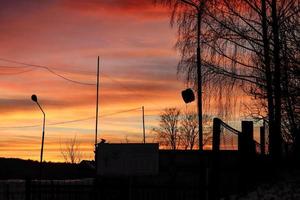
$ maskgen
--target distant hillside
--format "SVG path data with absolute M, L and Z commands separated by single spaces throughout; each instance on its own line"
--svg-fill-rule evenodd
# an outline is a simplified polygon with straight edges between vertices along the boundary
M 27 179 L 25 178 L 34 179 L 40 177 L 40 163 L 37 161 L 17 159 L 15 158 L 0 158 L 0 179 Z M 87 165 L 85 161 L 80 164 L 54 163 L 49 162 L 45 162 L 47 163 L 43 163 L 43 179 L 71 179 L 89 177 L 93 177 L 95 171 L 91 167 L 91 165 Z

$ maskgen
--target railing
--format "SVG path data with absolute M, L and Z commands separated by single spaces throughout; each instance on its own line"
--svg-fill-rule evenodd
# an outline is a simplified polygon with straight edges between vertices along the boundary
M 238 137 L 241 132 L 237 130 L 225 123 L 226 122 L 221 121 L 221 125 L 220 142 L 220 150 L 238 150 Z
M 221 120 L 222 119 L 214 118 L 213 123 L 213 149 L 214 151 L 225 150 L 237 150 L 244 153 L 250 154 L 254 153 L 261 154 L 262 152 L 262 148 L 265 148 L 265 146 L 261 144 L 254 140 L 253 135 L 253 122 L 249 121 L 242 121 L 242 131 L 237 130 Z
M 201 194 L 199 188 L 204 188 L 204 186 L 200 187 L 189 187 L 181 184 L 179 188 L 168 184 L 160 184 L 159 186 L 156 184 L 149 185 L 135 183 L 128 180 L 121 184 L 115 180 L 113 183 L 110 181 L 105 181 L 101 184 L 96 182 L 95 179 L 86 180 L 82 179 L 83 180 L 6 180 L 0 181 L 0 200 L 102 200 L 121 199 L 144 200 L 163 200 L 176 199 L 180 200 L 191 199 L 199 199 Z

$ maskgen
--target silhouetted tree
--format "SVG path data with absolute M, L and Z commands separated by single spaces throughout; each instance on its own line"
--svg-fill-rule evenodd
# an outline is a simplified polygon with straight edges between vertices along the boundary
M 65 141 L 64 147 L 61 147 L 61 153 L 66 163 L 73 163 L 71 164 L 79 163 L 81 161 L 82 155 L 80 148 L 80 144 L 78 143 L 76 135 L 73 138 L 66 142 Z
M 125 135 L 124 140 L 125 143 L 130 143 L 130 141 L 128 135 Z
M 158 138 L 160 145 L 176 150 L 179 146 L 180 142 L 179 125 L 180 110 L 176 108 L 166 108 L 162 113 L 160 116 L 159 127 L 157 128 L 153 128 L 153 131 L 158 134 Z
M 181 148 L 187 150 L 187 149 L 191 150 L 197 147 L 199 138 L 198 137 L 198 122 L 197 113 L 194 111 L 187 111 L 181 116 L 180 121 L 180 134 Z M 204 146 L 208 144 L 211 140 L 211 131 L 209 130 L 204 129 L 203 134 L 203 144 Z M 206 128 L 207 127 L 209 122 L 211 122 L 211 117 L 210 119 L 207 115 L 203 115 L 203 124 Z
M 192 150 L 197 143 L 198 135 L 198 122 L 197 113 L 195 112 L 191 112 L 187 111 L 189 112 L 184 113 L 181 120 L 180 133 L 182 147 L 186 150 L 188 149 Z
M 234 92 L 236 88 L 242 86 L 243 90 L 257 101 L 258 111 L 269 124 L 270 132 L 270 153 L 275 156 L 280 156 L 282 136 L 283 122 L 289 126 L 297 123 L 297 119 L 299 108 L 293 99 L 299 99 L 299 92 L 292 93 L 296 96 L 287 95 L 291 91 L 299 91 L 299 76 L 294 75 L 299 69 L 299 1 L 295 0 L 286 1 L 266 0 L 185 0 L 160 0 L 159 2 L 172 7 L 171 25 L 178 25 L 178 39 L 176 45 L 181 54 L 181 59 L 178 66 L 178 72 L 186 74 L 188 81 L 194 83 L 196 79 L 196 66 L 195 61 L 197 36 L 196 31 L 196 10 L 187 4 L 203 5 L 201 37 L 202 73 L 204 87 L 220 92 L 225 89 Z M 222 90 L 214 90 L 218 85 Z M 291 57 L 285 60 L 285 54 Z M 289 130 L 287 135 L 294 135 Z M 222 97 L 228 98 L 228 93 Z M 281 109 L 287 105 L 286 109 Z M 293 68 L 297 70 L 289 70 Z
M 198 122 L 197 113 L 194 111 L 187 111 L 181 115 L 182 112 L 177 108 L 166 108 L 160 116 L 160 120 L 158 128 L 153 128 L 153 130 L 157 135 L 158 140 L 160 144 L 164 147 L 166 147 L 174 150 L 179 149 L 191 150 L 197 148 L 198 148 Z M 203 144 L 204 146 L 211 142 L 212 137 L 211 136 L 211 129 L 204 129 L 203 134 Z M 203 120 L 203 124 L 207 126 L 211 121 L 211 118 L 204 114 Z

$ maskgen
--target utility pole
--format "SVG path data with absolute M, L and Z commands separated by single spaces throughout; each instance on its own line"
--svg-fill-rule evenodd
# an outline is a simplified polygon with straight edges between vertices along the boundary
M 197 91 L 198 99 L 197 103 L 198 111 L 198 120 L 199 128 L 198 126 L 199 134 L 199 150 L 202 151 L 203 151 L 203 128 L 202 109 L 202 75 L 201 71 L 202 66 L 201 59 L 200 42 L 201 24 L 202 16 L 201 7 L 197 9 L 197 83 L 198 93 Z
M 202 108 L 202 72 L 201 51 L 200 47 L 201 33 L 201 25 L 203 12 L 206 0 L 202 0 L 199 4 L 194 3 L 193 1 L 187 0 L 179 0 L 182 2 L 194 8 L 195 8 L 197 16 L 197 50 L 196 60 L 197 68 L 197 99 L 198 117 L 198 121 L 199 141 L 199 152 L 203 151 L 203 127 Z M 207 188 L 211 187 L 209 186 L 210 174 L 207 167 L 204 177 L 203 182 L 205 186 L 206 184 L 205 194 L 203 199 L 211 199 L 210 195 L 213 195 L 208 191 L 211 190 Z M 202 174 L 202 172 L 199 173 Z
M 144 112 L 144 106 L 142 106 L 142 115 L 143 129 L 143 141 L 144 145 L 146 142 L 145 129 L 145 119 L 144 115 L 145 117 Z
M 197 53 L 196 57 L 197 71 L 197 102 L 198 116 L 198 120 L 199 140 L 199 151 L 203 151 L 203 128 L 202 109 L 202 72 L 201 74 L 202 68 L 201 55 L 200 44 L 201 28 L 202 16 L 205 2 L 204 1 L 206 0 L 202 0 L 200 4 L 199 5 L 191 1 L 187 0 L 182 0 L 180 1 L 196 9 L 197 15 Z
M 99 64 L 100 60 L 98 55 L 97 64 L 97 86 L 96 101 L 96 120 L 95 135 L 95 147 L 96 149 L 98 134 L 98 121 L 99 105 Z

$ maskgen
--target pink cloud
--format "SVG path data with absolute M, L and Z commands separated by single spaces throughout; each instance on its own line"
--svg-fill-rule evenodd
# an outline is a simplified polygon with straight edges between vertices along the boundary
M 80 0 L 75 2 L 71 0 L 66 0 L 62 3 L 66 8 L 73 9 L 79 11 L 84 14 L 91 15 L 105 15 L 106 17 L 119 18 L 124 16 L 129 17 L 139 18 L 139 20 L 160 20 L 168 17 L 169 12 L 166 8 L 154 4 L 154 1 L 148 0 L 143 0 L 139 1 L 133 0 L 124 0 L 102 1 L 94 0 L 86 1 Z

